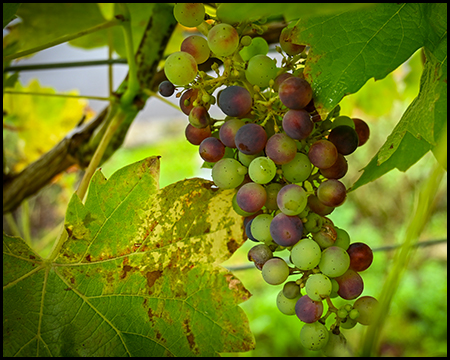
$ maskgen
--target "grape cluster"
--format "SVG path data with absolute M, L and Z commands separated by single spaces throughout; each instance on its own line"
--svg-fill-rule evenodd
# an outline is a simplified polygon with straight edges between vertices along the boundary
M 348 233 L 334 224 L 327 216 L 345 201 L 347 193 L 345 185 L 339 180 L 348 172 L 346 156 L 352 153 L 369 139 L 369 128 L 363 120 L 340 115 L 339 105 L 323 120 L 314 106 L 314 91 L 303 75 L 307 49 L 291 42 L 291 30 L 288 26 L 282 30 L 277 48 L 282 58 L 280 65 L 268 55 L 268 42 L 260 35 L 264 33 L 264 21 L 230 25 L 210 15 L 206 23 L 204 4 L 177 3 L 174 8 L 174 15 L 180 24 L 187 27 L 197 27 L 204 36 L 192 35 L 183 40 L 180 51 L 167 57 L 164 68 L 167 79 L 160 84 L 159 92 L 163 96 L 172 96 L 177 88 L 181 109 L 188 117 L 189 123 L 185 130 L 186 140 L 199 147 L 199 154 L 212 171 L 212 177 L 216 186 L 223 189 L 237 189 L 231 205 L 244 219 L 245 232 L 249 240 L 258 243 L 248 252 L 248 258 L 260 270 L 264 281 L 272 285 L 284 284 L 276 299 L 277 308 L 286 315 L 296 315 L 304 324 L 300 333 L 300 340 L 303 346 L 311 350 L 323 349 L 325 353 L 346 341 L 339 328 L 350 329 L 358 323 L 368 325 L 378 300 L 370 296 L 359 297 L 363 290 L 363 280 L 359 273 L 369 267 L 373 259 L 372 251 L 368 245 L 358 242 L 351 243 Z M 211 66 L 215 76 L 198 70 L 198 65 L 206 61 L 211 57 L 218 60 Z M 209 108 L 216 104 L 224 114 L 224 119 L 213 119 L 209 114 Z M 356 302 L 338 307 L 333 305 L 332 299 L 338 297 Z M 285 249 L 290 251 L 288 262 L 274 253 Z

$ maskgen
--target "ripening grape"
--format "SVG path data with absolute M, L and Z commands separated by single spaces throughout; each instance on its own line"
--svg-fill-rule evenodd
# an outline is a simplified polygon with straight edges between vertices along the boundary
M 229 86 L 220 92 L 220 95 L 218 99 L 218 104 L 221 110 L 227 115 L 234 117 L 242 117 L 246 115 L 251 109 L 252 105 L 252 98 L 248 90 L 243 87 L 239 86 Z
M 308 205 L 311 210 L 319 215 L 324 216 L 328 215 L 328 214 L 332 213 L 335 208 L 333 207 L 327 206 L 321 202 L 319 200 L 316 195 L 312 194 L 308 197 Z
M 295 55 L 299 54 L 305 49 L 305 45 L 301 45 L 293 44 L 291 34 L 292 28 L 285 27 L 282 31 L 280 35 L 279 41 L 281 49 L 287 54 L 290 55 Z
M 209 126 L 210 124 L 210 117 L 208 112 L 204 106 L 199 105 L 192 108 L 189 114 L 188 119 L 191 125 L 198 128 L 205 128 Z
M 199 153 L 202 159 L 208 162 L 216 162 L 220 160 L 224 156 L 225 152 L 225 147 L 223 143 L 218 139 L 214 137 L 208 137 L 202 141 L 199 147 Z
M 246 212 L 239 207 L 236 200 L 236 195 L 235 193 L 232 199 L 232 206 L 235 212 L 241 216 L 245 217 L 249 217 L 250 216 L 255 215 L 255 213 L 252 213 Z M 252 240 L 257 242 L 257 240 L 253 238 L 252 237 L 250 233 L 249 235 L 246 227 L 246 232 L 248 237 Z M 245 223 L 247 224 L 251 221 L 249 221 Z
M 359 242 L 350 244 L 347 251 L 350 257 L 350 268 L 358 272 L 366 270 L 371 264 L 373 260 L 373 253 L 371 249 L 367 244 Z
M 250 249 L 248 253 L 248 259 L 249 261 L 253 261 L 256 267 L 261 271 L 263 266 L 269 259 L 273 258 L 273 254 L 269 247 L 265 244 L 258 244 Z
M 174 16 L 177 21 L 182 25 L 188 27 L 195 27 L 199 25 L 203 22 L 205 15 L 205 9 L 203 3 L 177 3 L 174 7 Z
M 276 76 L 274 80 L 274 84 L 273 87 L 274 91 L 278 92 L 279 91 L 279 87 L 284 80 L 287 80 L 285 79 L 295 76 L 291 73 L 288 73 L 286 72 Z
M 276 257 L 267 260 L 263 266 L 262 271 L 262 275 L 264 280 L 269 284 L 273 285 L 277 285 L 281 284 L 286 281 L 289 275 L 289 267 L 283 259 Z
M 207 38 L 208 43 L 209 47 L 213 53 L 217 56 L 225 57 L 231 55 L 238 48 L 239 42 L 239 35 L 236 29 L 230 25 L 225 23 L 222 23 L 215 26 L 209 30 Z
M 276 60 L 272 59 L 266 55 L 256 55 L 249 60 L 247 68 L 245 72 L 246 79 L 253 85 L 257 85 L 261 88 L 264 88 L 268 86 L 271 79 L 275 78 L 277 73 Z
M 308 157 L 313 165 L 320 169 L 328 168 L 332 166 L 337 160 L 338 154 L 337 150 L 334 144 L 327 140 L 319 140 L 312 144 L 308 153 Z
M 330 179 L 325 181 L 320 184 L 317 190 L 317 197 L 319 201 L 328 206 L 335 207 L 342 205 L 346 198 L 346 189 L 344 184 L 338 180 Z
M 338 152 L 343 155 L 348 155 L 354 152 L 358 146 L 359 140 L 357 132 L 353 128 L 349 126 L 344 125 L 340 125 L 331 130 L 330 134 L 328 136 L 328 140 L 335 145 Z
M 319 274 L 313 274 L 309 276 L 306 282 L 305 287 L 306 293 L 310 298 L 312 300 L 316 301 L 320 301 L 325 298 L 329 296 L 332 290 L 332 284 L 330 279 L 326 275 L 318 273 Z
M 284 291 L 282 290 L 278 293 L 276 303 L 277 301 L 277 306 L 280 311 L 281 312 L 286 315 L 294 315 L 296 314 L 295 310 L 295 306 L 300 295 L 294 298 L 288 298 L 284 295 Z
M 354 309 L 358 310 L 359 315 L 356 319 L 357 322 L 363 325 L 370 325 L 374 317 L 378 304 L 378 300 L 371 296 L 363 296 L 358 298 L 353 305 Z
M 262 185 L 252 182 L 244 184 L 237 192 L 236 199 L 237 203 L 241 209 L 247 212 L 255 212 L 260 210 L 264 205 L 266 201 L 267 195 L 265 189 Z
M 272 220 L 270 224 L 270 233 L 275 243 L 284 247 L 295 245 L 301 238 L 303 234 L 303 224 L 301 220 L 298 216 L 289 216 L 282 213 L 278 213 Z
M 236 148 L 235 140 L 235 136 L 238 129 L 242 127 L 245 124 L 242 120 L 238 119 L 231 119 L 227 121 L 220 127 L 219 132 L 219 137 L 223 144 L 228 147 L 232 148 Z
M 195 127 L 190 124 L 188 124 L 185 129 L 185 136 L 188 141 L 192 144 L 195 145 L 200 145 L 201 142 L 206 138 L 211 136 L 211 130 L 209 126 L 205 128 L 200 129 Z
M 319 264 L 321 257 L 321 250 L 318 244 L 314 240 L 307 238 L 301 240 L 291 248 L 291 260 L 294 265 L 301 270 L 310 270 L 314 268 Z
M 270 137 L 267 141 L 265 148 L 266 155 L 271 159 L 277 164 L 280 165 L 285 164 L 293 160 L 297 152 L 297 146 L 294 140 L 287 135 L 282 133 L 276 133 Z
M 358 118 L 354 118 L 352 119 L 353 121 L 355 126 L 355 130 L 358 136 L 359 141 L 358 142 L 358 146 L 361 146 L 366 143 L 369 138 L 370 134 L 370 129 L 366 122 Z
M 197 98 L 198 94 L 198 89 L 189 89 L 183 93 L 180 99 L 180 107 L 184 114 L 189 115 L 190 112 L 194 106 L 194 102 Z
M 350 263 L 350 258 L 347 252 L 343 249 L 339 247 L 335 246 L 331 246 L 322 251 L 321 258 L 319 264 L 319 268 L 322 273 L 330 277 L 336 278 L 344 274 L 348 270 Z M 338 283 L 340 282 L 336 279 Z
M 220 160 L 216 163 L 212 169 L 212 178 L 214 182 L 219 188 L 226 189 L 231 189 L 235 188 L 241 184 L 248 169 L 245 167 L 236 160 L 231 158 L 225 158 Z
M 329 179 L 339 179 L 346 175 L 348 169 L 348 165 L 347 161 L 343 155 L 339 153 L 338 154 L 337 159 L 335 163 L 330 167 L 325 169 L 320 169 L 320 173 L 325 177 Z
M 296 302 L 295 310 L 297 315 L 300 320 L 306 323 L 313 323 L 320 319 L 323 313 L 323 305 L 322 301 L 315 301 L 310 299 L 308 295 L 304 295 Z
M 195 35 L 191 35 L 183 40 L 180 47 L 180 51 L 186 52 L 192 55 L 196 61 L 197 64 L 201 64 L 207 61 L 210 56 L 210 50 L 208 46 L 207 40 L 201 36 Z
M 362 279 L 360 275 L 352 269 L 348 269 L 344 274 L 335 278 L 339 285 L 338 295 L 344 299 L 351 300 L 357 298 L 362 292 L 364 288 L 364 284 Z
M 198 71 L 197 64 L 193 56 L 186 52 L 180 51 L 172 54 L 167 58 L 164 67 L 164 72 L 168 80 L 175 85 L 186 85 L 193 81 L 196 76 Z
M 303 109 L 312 99 L 312 89 L 309 83 L 305 80 L 301 78 L 295 77 L 290 77 L 280 84 L 278 92 L 281 101 L 287 108 L 297 110 Z
M 277 169 L 275 164 L 270 158 L 266 157 L 256 157 L 250 164 L 248 168 L 248 173 L 252 181 L 261 184 L 267 184 L 273 179 L 276 174 Z
M 294 159 L 287 163 L 282 165 L 282 171 L 284 178 L 288 181 L 292 183 L 297 183 L 305 181 L 310 176 L 312 169 L 312 165 L 308 157 L 304 153 L 296 152 Z
M 262 151 L 266 145 L 267 139 L 267 134 L 263 127 L 257 124 L 252 123 L 248 123 L 243 126 L 236 132 L 235 141 L 236 147 L 243 153 L 249 155 L 253 155 L 258 153 Z
M 278 193 L 277 198 L 277 203 L 280 210 L 285 214 L 291 216 L 297 215 L 301 213 L 305 208 L 307 204 L 307 199 L 308 197 L 306 192 L 301 186 L 294 184 L 285 185 Z
M 267 42 L 264 38 L 260 37 L 255 37 L 255 38 L 251 40 L 251 43 L 243 48 L 239 53 L 243 60 L 246 61 L 250 60 L 253 57 L 257 55 L 265 55 L 267 54 L 269 50 L 269 46 Z
M 270 224 L 273 218 L 271 214 L 259 214 L 252 220 L 251 227 L 251 232 L 254 238 L 262 242 L 269 242 L 272 238 L 270 232 Z
M 318 244 L 322 249 L 324 249 L 334 245 L 337 237 L 337 235 L 336 231 L 333 226 L 330 225 L 325 223 L 319 230 L 320 231 L 315 232 L 312 234 L 313 238 Z
M 286 112 L 283 118 L 282 122 L 282 126 L 287 135 L 292 138 L 298 140 L 302 140 L 307 138 L 312 132 L 314 128 L 314 123 L 312 122 L 310 114 L 306 110 L 302 109 L 300 110 L 290 110 Z

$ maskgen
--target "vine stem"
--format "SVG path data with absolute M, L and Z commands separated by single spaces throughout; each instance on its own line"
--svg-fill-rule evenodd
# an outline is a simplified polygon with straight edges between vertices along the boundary
M 63 36 L 56 39 L 45 44 L 26 50 L 13 54 L 2 57 L 5 62 L 6 61 L 12 60 L 29 55 L 66 42 L 83 36 L 104 29 L 121 24 L 123 22 L 123 18 L 117 17 L 106 22 L 76 33 Z
M 18 95 L 22 95 L 43 96 L 63 97 L 67 98 L 88 99 L 95 100 L 108 101 L 110 102 L 114 98 L 106 97 L 93 96 L 81 95 L 59 94 L 46 93 L 32 92 L 17 91 L 5 90 L 4 93 L 9 94 Z

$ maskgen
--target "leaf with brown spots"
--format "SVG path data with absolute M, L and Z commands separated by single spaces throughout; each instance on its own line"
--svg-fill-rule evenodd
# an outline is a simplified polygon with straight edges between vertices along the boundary
M 65 227 L 71 230 L 70 235 L 62 245 L 58 256 L 52 261 L 46 261 L 31 251 L 21 239 L 4 237 L 4 256 L 9 267 L 4 273 L 4 354 L 28 356 L 215 356 L 222 352 L 239 352 L 254 348 L 254 338 L 250 331 L 247 319 L 239 304 L 251 296 L 238 279 L 219 264 L 230 257 L 243 243 L 242 218 L 235 214 L 230 205 L 234 191 L 214 189 L 209 181 L 198 179 L 188 179 L 158 190 L 159 157 L 151 157 L 121 169 L 106 180 L 99 170 L 91 181 L 85 205 L 75 194 L 71 200 L 66 214 Z M 29 315 L 20 320 L 18 315 L 25 312 Z M 5 242 L 8 250 L 5 255 Z

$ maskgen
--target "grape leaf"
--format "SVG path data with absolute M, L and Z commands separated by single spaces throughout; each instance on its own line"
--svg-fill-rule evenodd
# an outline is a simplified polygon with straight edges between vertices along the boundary
M 213 189 L 209 181 L 198 179 L 183 180 L 158 191 L 159 158 L 152 157 L 123 168 L 106 180 L 100 171 L 96 172 L 91 182 L 85 205 L 74 194 L 67 209 L 65 225 L 69 235 L 53 261 L 40 258 L 21 239 L 4 236 L 4 356 L 214 356 L 221 352 L 247 351 L 254 347 L 254 340 L 248 326 L 248 321 L 239 304 L 251 295 L 233 274 L 217 264 L 228 258 L 243 242 L 242 218 L 236 215 L 230 205 L 234 191 Z

